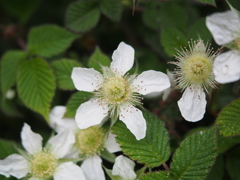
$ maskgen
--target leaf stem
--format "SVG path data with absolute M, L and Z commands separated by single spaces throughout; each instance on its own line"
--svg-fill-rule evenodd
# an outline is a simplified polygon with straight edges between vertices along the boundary
M 166 163 L 162 163 L 162 164 L 166 171 L 170 171 L 170 169 Z

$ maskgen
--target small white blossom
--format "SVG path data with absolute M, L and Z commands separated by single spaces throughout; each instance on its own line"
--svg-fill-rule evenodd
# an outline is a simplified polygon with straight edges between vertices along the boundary
M 103 74 L 91 68 L 90 69 L 78 67 L 75 67 L 72 72 L 72 80 L 77 90 L 92 92 L 95 94 L 95 98 L 80 105 L 80 106 L 77 110 L 75 118 L 80 129 L 84 129 L 94 125 L 100 124 L 109 113 L 111 117 L 119 116 L 119 119 L 125 123 L 127 127 L 135 136 L 137 140 L 144 138 L 146 133 L 146 122 L 141 111 L 136 108 L 135 106 L 141 103 L 141 94 L 144 95 L 154 92 L 162 91 L 170 86 L 169 77 L 164 73 L 151 70 L 143 72 L 138 76 L 125 73 L 130 70 L 134 62 L 134 49 L 123 42 L 121 42 L 118 47 L 113 53 L 112 57 L 113 61 L 111 63 L 110 67 L 103 67 Z
M 13 89 L 9 89 L 6 93 L 5 97 L 10 100 L 14 98 L 16 93 L 15 92 Z
M 176 81 L 177 81 L 178 86 L 184 90 L 182 97 L 178 102 L 179 109 L 183 117 L 188 121 L 194 122 L 198 121 L 202 119 L 204 115 L 206 107 L 205 91 L 208 92 L 208 87 L 215 88 L 216 84 L 214 77 L 213 70 L 213 61 L 216 55 L 210 48 L 208 44 L 205 46 L 202 40 L 197 41 L 193 41 L 189 42 L 189 49 L 185 48 L 178 52 L 176 56 L 177 62 L 170 62 L 176 65 L 177 67 L 174 72 L 177 77 Z
M 206 18 L 206 24 L 208 28 L 212 34 L 215 41 L 218 45 L 226 45 L 230 43 L 232 44 L 233 49 L 227 52 L 221 54 L 217 56 L 214 62 L 214 66 L 213 69 L 215 76 L 216 81 L 220 83 L 228 83 L 236 81 L 240 79 L 240 24 L 240 20 L 239 13 L 234 10 L 230 10 L 232 11 L 228 11 L 221 13 L 215 13 L 211 15 Z
M 116 144 L 115 137 L 111 132 L 106 138 L 106 134 L 103 129 L 99 126 L 93 126 L 86 129 L 79 129 L 74 118 L 63 118 L 66 111 L 66 107 L 62 106 L 56 106 L 51 110 L 50 115 L 50 125 L 56 132 L 61 133 L 62 131 L 69 130 L 75 135 L 75 143 L 71 152 L 67 155 L 72 158 L 79 158 L 79 157 L 84 159 L 82 165 L 81 163 L 81 168 L 87 180 L 105 180 L 105 176 L 102 167 L 102 160 L 99 155 L 105 147 L 110 153 L 121 151 L 119 144 Z
M 7 177 L 13 176 L 19 179 L 24 177 L 28 177 L 32 180 L 45 180 L 53 177 L 54 180 L 63 180 L 67 179 L 76 180 L 84 180 L 86 179 L 80 167 L 71 162 L 60 163 L 58 159 L 64 158 L 65 156 L 72 147 L 75 141 L 74 136 L 71 131 L 64 131 L 56 136 L 52 137 L 48 142 L 46 147 L 42 149 L 42 137 L 38 134 L 33 132 L 28 124 L 24 124 L 21 134 L 22 144 L 27 152 L 22 155 L 17 154 L 13 154 L 9 156 L 5 159 L 0 161 L 0 174 L 1 174 Z

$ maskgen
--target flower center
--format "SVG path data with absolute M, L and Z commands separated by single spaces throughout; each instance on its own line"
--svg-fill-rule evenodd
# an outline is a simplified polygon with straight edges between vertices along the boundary
M 105 133 L 103 129 L 99 127 L 93 126 L 86 129 L 81 129 L 76 135 L 76 141 L 75 145 L 76 147 L 80 152 L 82 156 L 87 157 L 97 154 L 100 154 L 104 147 L 105 137 Z
M 41 179 L 46 179 L 52 177 L 57 166 L 57 159 L 52 155 L 46 152 L 42 152 L 33 156 L 30 162 L 31 168 L 31 172 L 32 176 Z
M 202 84 L 211 76 L 212 72 L 212 64 L 211 59 L 210 59 L 207 57 L 200 54 L 196 54 L 189 57 L 188 57 L 184 63 L 182 70 L 186 77 L 191 83 L 198 84 Z
M 122 77 L 115 77 L 107 79 L 102 89 L 102 93 L 103 97 L 107 99 L 109 102 L 114 104 L 115 103 L 122 101 L 126 96 L 127 91 L 128 87 L 128 84 L 126 80 Z

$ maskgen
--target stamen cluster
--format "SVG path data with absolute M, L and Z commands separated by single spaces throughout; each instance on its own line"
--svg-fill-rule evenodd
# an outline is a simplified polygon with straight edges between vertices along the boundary
M 33 156 L 30 161 L 31 172 L 32 176 L 40 179 L 46 179 L 52 177 L 54 173 L 57 166 L 57 159 L 51 154 L 43 151 Z
M 104 148 L 105 136 L 105 132 L 103 128 L 95 126 L 91 126 L 93 127 L 88 127 L 90 128 L 80 130 L 76 135 L 76 139 L 75 146 L 80 152 L 81 155 L 86 158 L 100 153 L 103 149 Z
M 140 94 L 135 92 L 137 87 L 132 86 L 133 81 L 136 77 L 136 75 L 132 75 L 126 74 L 124 76 L 120 75 L 117 71 L 113 71 L 111 68 L 107 67 L 102 67 L 103 75 L 104 82 L 101 85 L 97 91 L 95 91 L 95 95 L 101 103 L 101 104 L 108 105 L 111 118 L 115 113 L 119 115 L 119 107 L 121 106 L 136 105 L 141 103 L 141 96 Z
M 177 55 L 175 57 L 177 60 L 177 62 L 169 62 L 176 65 L 177 67 L 174 72 L 177 77 L 176 80 L 178 84 L 178 86 L 184 90 L 188 87 L 195 87 L 202 88 L 207 92 L 208 87 L 216 88 L 216 83 L 213 72 L 213 61 L 216 56 L 219 52 L 214 52 L 212 48 L 210 48 L 210 44 L 207 43 L 206 46 L 204 44 L 202 40 L 195 41 L 191 40 L 189 43 L 189 49 L 185 48 L 180 48 L 182 49 L 177 51 Z

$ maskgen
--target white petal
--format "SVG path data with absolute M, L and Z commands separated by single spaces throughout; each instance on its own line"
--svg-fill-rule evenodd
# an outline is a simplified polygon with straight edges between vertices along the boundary
M 84 160 L 81 166 L 82 169 L 85 176 L 87 180 L 105 180 L 105 177 L 104 172 L 102 168 L 102 164 L 101 166 L 102 161 L 100 157 L 96 155 L 96 156 L 91 157 Z
M 59 158 L 62 158 L 69 153 L 69 152 L 73 147 L 74 142 L 75 144 L 75 136 L 72 131 L 68 130 L 66 130 L 62 132 L 51 138 L 48 142 L 51 146 L 51 148 L 52 154 Z
M 206 18 L 206 25 L 212 34 L 214 39 L 217 44 L 222 45 L 226 44 L 232 41 L 239 35 L 240 29 L 240 20 L 236 12 L 232 11 L 227 11 L 223 13 L 215 13 L 211 15 Z
M 141 94 L 145 95 L 149 93 L 155 92 L 159 92 L 164 90 L 170 87 L 170 81 L 167 75 L 161 72 L 150 70 L 149 71 L 145 71 L 138 76 L 134 81 L 132 85 L 136 87 L 137 90 L 135 91 Z
M 112 153 L 116 152 L 121 151 L 120 145 L 117 143 L 115 139 L 116 135 L 115 135 L 110 132 L 105 142 L 105 146 L 107 150 L 111 153 Z
M 112 174 L 115 175 L 121 176 L 124 179 L 131 179 L 133 180 L 137 178 L 136 174 L 134 170 L 135 163 L 126 157 L 122 155 L 118 156 L 115 160 L 115 164 L 113 166 Z
M 206 103 L 205 94 L 202 89 L 196 87 L 191 89 L 191 87 L 187 87 L 189 88 L 186 88 L 183 94 L 181 99 L 178 101 L 178 105 L 181 113 L 185 120 L 192 122 L 194 122 L 198 121 L 202 119 L 204 115 L 206 107 Z
M 77 110 L 75 118 L 77 124 L 80 129 L 85 129 L 91 126 L 100 124 L 104 118 L 105 117 L 108 115 L 108 109 L 107 105 L 104 105 L 97 101 L 97 99 L 93 99 L 95 100 L 90 100 L 80 105 L 80 106 Z
M 33 132 L 28 124 L 24 123 L 24 125 L 22 129 L 21 134 L 22 143 L 23 147 L 27 150 L 27 152 L 33 155 L 34 154 L 38 152 L 42 151 L 42 137 L 38 134 Z
M 117 71 L 119 74 L 123 75 L 132 68 L 134 61 L 134 50 L 131 46 L 126 44 L 127 43 L 121 42 L 118 47 L 113 53 L 112 57 L 113 61 L 111 63 L 111 68 L 113 71 Z
M 86 179 L 81 168 L 72 162 L 66 162 L 68 163 L 64 163 L 58 166 L 55 173 L 54 178 L 54 180 L 86 180 Z
M 28 161 L 22 156 L 17 154 L 13 154 L 2 160 L 0 160 L 0 174 L 1 174 L 7 177 L 13 176 L 19 179 L 25 177 L 28 173 L 29 172 L 28 165 Z
M 120 110 L 120 114 L 119 119 L 123 121 L 126 125 L 129 130 L 133 133 L 137 140 L 139 140 L 145 137 L 146 133 L 146 122 L 141 111 L 133 106 L 131 105 L 130 105 L 126 107 L 121 107 Z
M 228 83 L 236 81 L 240 79 L 240 52 L 236 50 L 232 50 L 221 54 L 216 57 L 214 63 L 213 67 L 213 71 L 215 76 L 216 81 L 217 81 L 220 83 Z
M 74 131 L 78 129 L 77 125 L 74 118 L 63 118 L 66 111 L 66 107 L 64 106 L 55 106 L 51 111 L 49 117 L 50 121 L 50 125 L 55 131 L 59 133 L 67 129 Z
M 99 88 L 99 85 L 103 82 L 103 78 L 101 74 L 102 73 L 100 73 L 92 68 L 88 68 L 74 67 L 72 73 L 71 77 L 75 86 L 77 90 L 82 91 L 92 92 L 93 91 Z

